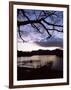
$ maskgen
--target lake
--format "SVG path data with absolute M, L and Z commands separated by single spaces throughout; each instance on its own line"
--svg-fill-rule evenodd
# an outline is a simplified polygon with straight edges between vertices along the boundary
M 47 64 L 48 66 L 48 63 L 52 62 L 52 64 L 51 68 L 54 69 L 61 70 L 62 72 L 63 68 L 63 58 L 61 57 L 59 57 L 55 55 L 32 55 L 34 56 L 24 57 L 18 57 L 17 61 L 17 65 L 18 67 L 22 67 L 35 68 L 39 68 Z
M 63 78 L 63 58 L 55 55 L 32 55 L 34 56 L 30 56 L 26 57 L 28 56 L 22 57 L 18 57 L 17 62 L 17 80 L 28 80 L 43 79 L 50 79 Z

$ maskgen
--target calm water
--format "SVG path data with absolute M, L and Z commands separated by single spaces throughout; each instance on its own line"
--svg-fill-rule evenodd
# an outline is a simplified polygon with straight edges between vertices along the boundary
M 18 67 L 23 67 L 34 68 L 38 68 L 47 64 L 48 66 L 48 63 L 52 62 L 52 66 L 51 67 L 52 69 L 61 70 L 62 72 L 63 68 L 63 58 L 61 57 L 59 57 L 55 55 L 33 55 L 35 56 L 27 57 L 18 57 L 17 63 Z

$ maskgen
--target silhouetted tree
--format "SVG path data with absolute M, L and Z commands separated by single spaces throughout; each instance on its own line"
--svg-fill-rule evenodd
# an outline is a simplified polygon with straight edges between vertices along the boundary
M 46 10 L 30 10 L 22 9 L 18 9 L 17 12 L 17 24 L 19 36 L 23 41 L 24 43 L 25 41 L 22 37 L 23 30 L 20 30 L 20 26 L 24 25 L 22 26 L 30 24 L 33 29 L 37 32 L 42 34 L 42 32 L 43 34 L 45 30 L 47 33 L 47 38 L 48 40 L 51 36 L 52 38 L 52 33 L 50 32 L 58 31 L 56 32 L 61 32 L 62 34 L 63 30 L 63 12 L 61 11 L 52 11 L 48 10 L 50 11 Z

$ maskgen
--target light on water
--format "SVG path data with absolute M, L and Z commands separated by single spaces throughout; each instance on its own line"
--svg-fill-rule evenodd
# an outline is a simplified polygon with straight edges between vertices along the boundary
M 34 56 L 26 57 L 18 57 L 18 66 L 20 67 L 24 67 L 35 68 L 46 65 L 47 63 L 47 66 L 49 62 L 50 62 L 54 63 L 52 64 L 52 68 L 58 69 L 62 69 L 62 66 L 63 62 L 62 58 L 55 55 L 32 55 Z

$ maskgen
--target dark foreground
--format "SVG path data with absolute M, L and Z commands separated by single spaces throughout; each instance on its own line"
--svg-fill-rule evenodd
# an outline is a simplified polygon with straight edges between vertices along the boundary
M 46 66 L 39 68 L 35 69 L 33 68 L 19 67 L 17 69 L 17 80 L 30 80 L 43 79 L 50 79 L 63 78 L 63 71 L 55 70 L 53 70 L 49 68 L 46 67 L 48 66 Z

